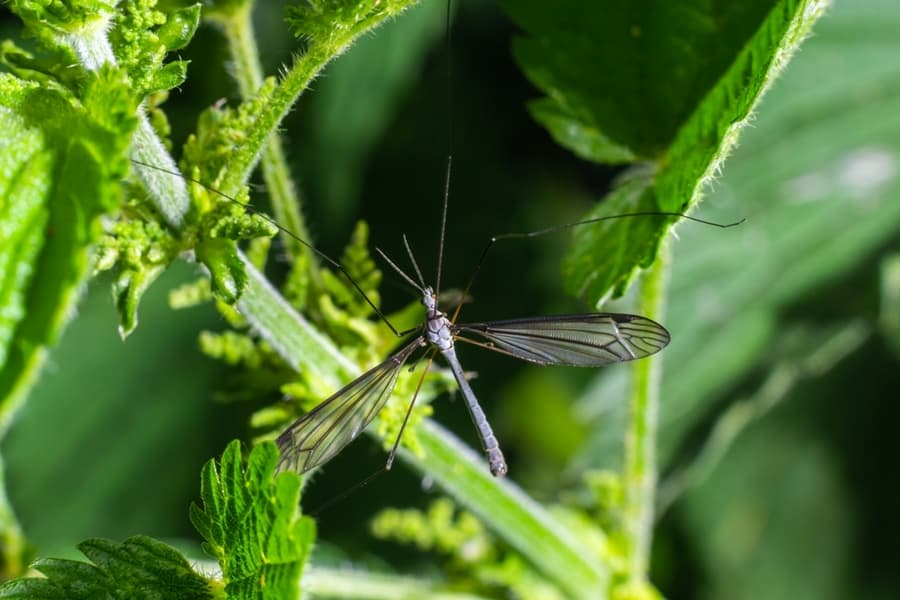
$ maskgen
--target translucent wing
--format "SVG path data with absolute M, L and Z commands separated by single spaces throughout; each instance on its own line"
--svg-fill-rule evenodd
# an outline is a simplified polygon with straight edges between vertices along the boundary
M 459 341 L 467 341 L 535 363 L 592 367 L 642 358 L 657 352 L 669 343 L 670 335 L 663 326 L 647 318 L 635 315 L 610 313 L 584 314 L 551 316 L 468 324 L 453 325 L 455 335 L 472 333 L 484 338 L 486 342 L 459 337 Z
M 282 470 L 290 469 L 301 473 L 327 462 L 358 436 L 380 411 L 390 396 L 402 366 L 414 350 L 422 344 L 420 336 L 386 360 L 358 377 L 291 425 L 278 437 L 277 442 L 281 455 L 278 468 Z

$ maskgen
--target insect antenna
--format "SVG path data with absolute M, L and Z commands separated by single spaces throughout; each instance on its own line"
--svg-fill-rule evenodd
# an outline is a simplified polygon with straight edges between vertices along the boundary
M 435 294 L 440 295 L 442 269 L 448 206 L 450 183 L 452 164 L 452 154 L 448 154 L 445 181 L 441 222 L 440 228 L 438 257 L 435 286 Z M 448 1 L 448 8 L 450 3 Z
M 424 281 L 421 271 L 408 242 L 407 236 L 404 234 L 402 237 L 405 248 L 408 256 L 419 279 L 419 281 L 423 290 L 427 287 Z
M 452 61 L 452 29 L 451 25 L 452 5 L 452 0 L 447 0 L 445 15 L 445 40 L 446 70 L 445 104 L 446 108 L 446 135 L 448 152 L 445 178 L 437 264 L 435 284 L 435 296 L 440 295 L 444 247 L 452 164 L 453 140 L 453 92 Z
M 387 256 L 380 248 L 376 247 L 375 250 L 386 263 L 395 270 L 395 272 L 414 288 L 421 294 L 425 294 L 425 289 L 424 285 L 421 286 L 417 283 Z
M 477 277 L 490 250 L 496 242 L 503 240 L 533 238 L 564 230 L 605 221 L 627 218 L 654 217 L 682 218 L 695 223 L 726 229 L 741 225 L 745 222 L 746 218 L 730 223 L 720 223 L 690 216 L 682 213 L 662 211 L 642 211 L 644 212 L 625 213 L 587 219 L 580 221 L 551 226 L 530 232 L 497 234 L 490 238 L 483 249 L 468 281 L 463 291 L 463 297 L 467 297 Z M 454 312 L 451 321 L 455 323 L 462 306 L 461 303 Z

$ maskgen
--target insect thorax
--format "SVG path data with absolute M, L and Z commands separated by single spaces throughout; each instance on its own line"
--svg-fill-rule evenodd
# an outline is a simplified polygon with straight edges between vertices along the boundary
M 435 308 L 428 308 L 425 327 L 425 337 L 427 341 L 436 347 L 442 352 L 453 348 L 453 339 L 451 329 L 451 322 L 447 319 L 446 315 Z

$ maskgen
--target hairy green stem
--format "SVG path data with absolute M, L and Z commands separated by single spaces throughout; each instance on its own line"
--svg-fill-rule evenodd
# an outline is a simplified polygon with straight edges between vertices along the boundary
M 254 328 L 294 370 L 309 369 L 336 389 L 360 373 L 360 367 L 342 354 L 332 341 L 323 335 L 297 312 L 278 292 L 244 254 L 239 253 L 249 278 L 247 285 L 236 306 Z
M 232 73 L 238 85 L 241 96 L 245 100 L 253 97 L 264 82 L 252 21 L 253 2 L 247 2 L 232 13 L 225 15 L 216 14 L 209 19 L 220 27 L 227 41 L 232 61 Z M 291 178 L 281 138 L 276 130 L 262 148 L 261 167 L 264 181 L 269 194 L 272 210 L 276 221 L 294 234 L 305 240 L 311 240 L 300 209 L 300 198 Z M 309 254 L 310 250 L 292 238 L 285 236 L 284 243 L 290 255 L 295 257 L 304 254 Z
M 415 431 L 426 456 L 420 459 L 401 447 L 400 458 L 433 480 L 460 504 L 476 515 L 488 527 L 523 556 L 570 598 L 579 599 L 591 599 L 600 597 L 598 590 L 607 590 L 610 577 L 607 565 L 592 559 L 593 553 L 572 531 L 509 479 L 492 477 L 482 454 L 473 451 L 436 422 L 425 420 Z
M 314 78 L 320 73 L 329 62 L 347 49 L 355 39 L 418 2 L 418 0 L 390 0 L 384 2 L 381 9 L 355 22 L 338 23 L 331 34 L 323 39 L 313 39 L 304 53 L 297 58 L 279 82 L 266 108 L 248 129 L 244 142 L 234 153 L 231 167 L 221 182 L 221 191 L 229 195 L 235 195 L 247 180 L 270 136 Z
M 625 536 L 627 557 L 626 571 L 628 584 L 639 586 L 646 582 L 654 522 L 655 490 L 657 479 L 656 454 L 656 444 L 661 376 L 661 357 L 653 356 L 634 363 L 633 368 L 628 427 L 625 438 L 625 450 L 623 479 L 624 489 L 623 532 Z M 659 321 L 663 318 L 669 259 L 669 250 L 664 244 L 655 263 L 643 277 L 637 311 Z
M 175 162 L 167 151 L 149 122 L 143 108 L 139 108 L 137 127 L 132 137 L 131 157 L 138 162 L 157 166 L 166 171 L 139 167 L 134 170 L 148 192 L 155 201 L 156 206 L 168 224 L 176 230 L 182 226 L 191 204 L 185 180 L 167 174 L 178 170 Z
M 425 579 L 367 572 L 362 570 L 338 569 L 311 566 L 307 569 L 303 579 L 302 586 L 304 591 L 317 597 L 376 600 L 406 600 L 412 598 L 427 598 L 431 600 L 486 600 L 481 596 L 460 592 L 441 591 L 440 582 L 432 582 Z
M 133 135 L 131 150 L 131 158 L 143 163 L 159 166 L 161 170 L 142 168 L 136 169 L 138 177 L 145 187 L 168 224 L 177 230 L 182 226 L 191 204 L 185 179 L 170 176 L 163 171 L 177 171 L 177 166 L 150 124 L 142 106 L 137 113 L 138 124 Z M 105 20 L 85 24 L 82 29 L 64 36 L 63 41 L 74 51 L 85 68 L 92 71 L 96 71 L 106 64 L 116 65 L 116 60 L 107 37 Z

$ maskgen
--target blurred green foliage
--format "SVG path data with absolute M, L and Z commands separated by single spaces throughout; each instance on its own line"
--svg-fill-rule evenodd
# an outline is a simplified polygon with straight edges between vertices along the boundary
M 896 254 L 900 238 L 900 9 L 892 0 L 838 0 L 768 96 L 708 193 L 699 216 L 727 222 L 746 216 L 747 224 L 725 231 L 688 223 L 678 227 L 667 319 L 674 340 L 665 353 L 661 439 L 661 511 L 652 578 L 670 598 L 894 598 L 900 589 L 894 558 L 900 553 L 899 485 L 891 477 L 896 443 L 897 333 Z M 463 1 L 455 16 L 451 51 L 452 107 L 447 101 L 442 2 L 428 2 L 353 48 L 319 79 L 285 124 L 288 151 L 306 200 L 304 210 L 319 247 L 338 256 L 360 215 L 370 224 L 372 241 L 397 257 L 404 231 L 430 274 L 451 119 L 454 158 L 445 281 L 462 285 L 487 237 L 498 232 L 530 230 L 577 219 L 604 195 L 616 171 L 577 161 L 531 120 L 525 101 L 538 95 L 517 71 L 510 54 L 511 25 L 495 6 Z M 120 539 L 137 532 L 195 543 L 185 507 L 196 497 L 199 467 L 232 437 L 245 437 L 249 406 L 212 404 L 229 373 L 197 353 L 197 331 L 227 327 L 206 308 L 172 312 L 165 305 L 166 290 L 196 275 L 183 265 L 164 274 L 142 304 L 142 325 L 123 347 L 106 281 L 95 281 L 3 447 L 9 493 L 29 538 L 45 554 L 74 556 L 75 542 L 98 535 Z M 463 348 L 464 365 L 478 371 L 478 393 L 496 419 L 517 480 L 543 501 L 580 493 L 579 478 L 587 468 L 616 468 L 621 460 L 624 409 L 622 371 L 600 375 L 565 369 L 544 370 Z M 464 313 L 469 320 L 585 309 L 564 297 L 559 266 L 566 235 L 528 242 L 510 242 L 495 249 Z M 426 506 L 432 498 L 412 475 L 394 470 L 319 516 L 321 537 L 334 544 L 332 558 L 406 571 L 435 569 L 428 557 L 362 537 L 363 526 L 382 506 Z M 168 103 L 177 141 L 194 127 L 184 117 L 235 91 L 222 67 L 221 41 L 211 30 L 202 30 L 183 55 L 191 61 L 188 80 Z M 374 444 L 362 443 L 348 449 L 309 490 L 304 504 L 314 507 L 341 492 L 384 460 Z M 268 2 L 257 16 L 262 54 L 274 67 L 290 55 L 279 2 Z M 457 401 L 435 404 L 439 419 L 469 439 L 467 417 Z M 389 309 L 405 305 L 408 295 L 386 284 L 382 291 Z M 654 146 L 635 131 L 641 149 Z

